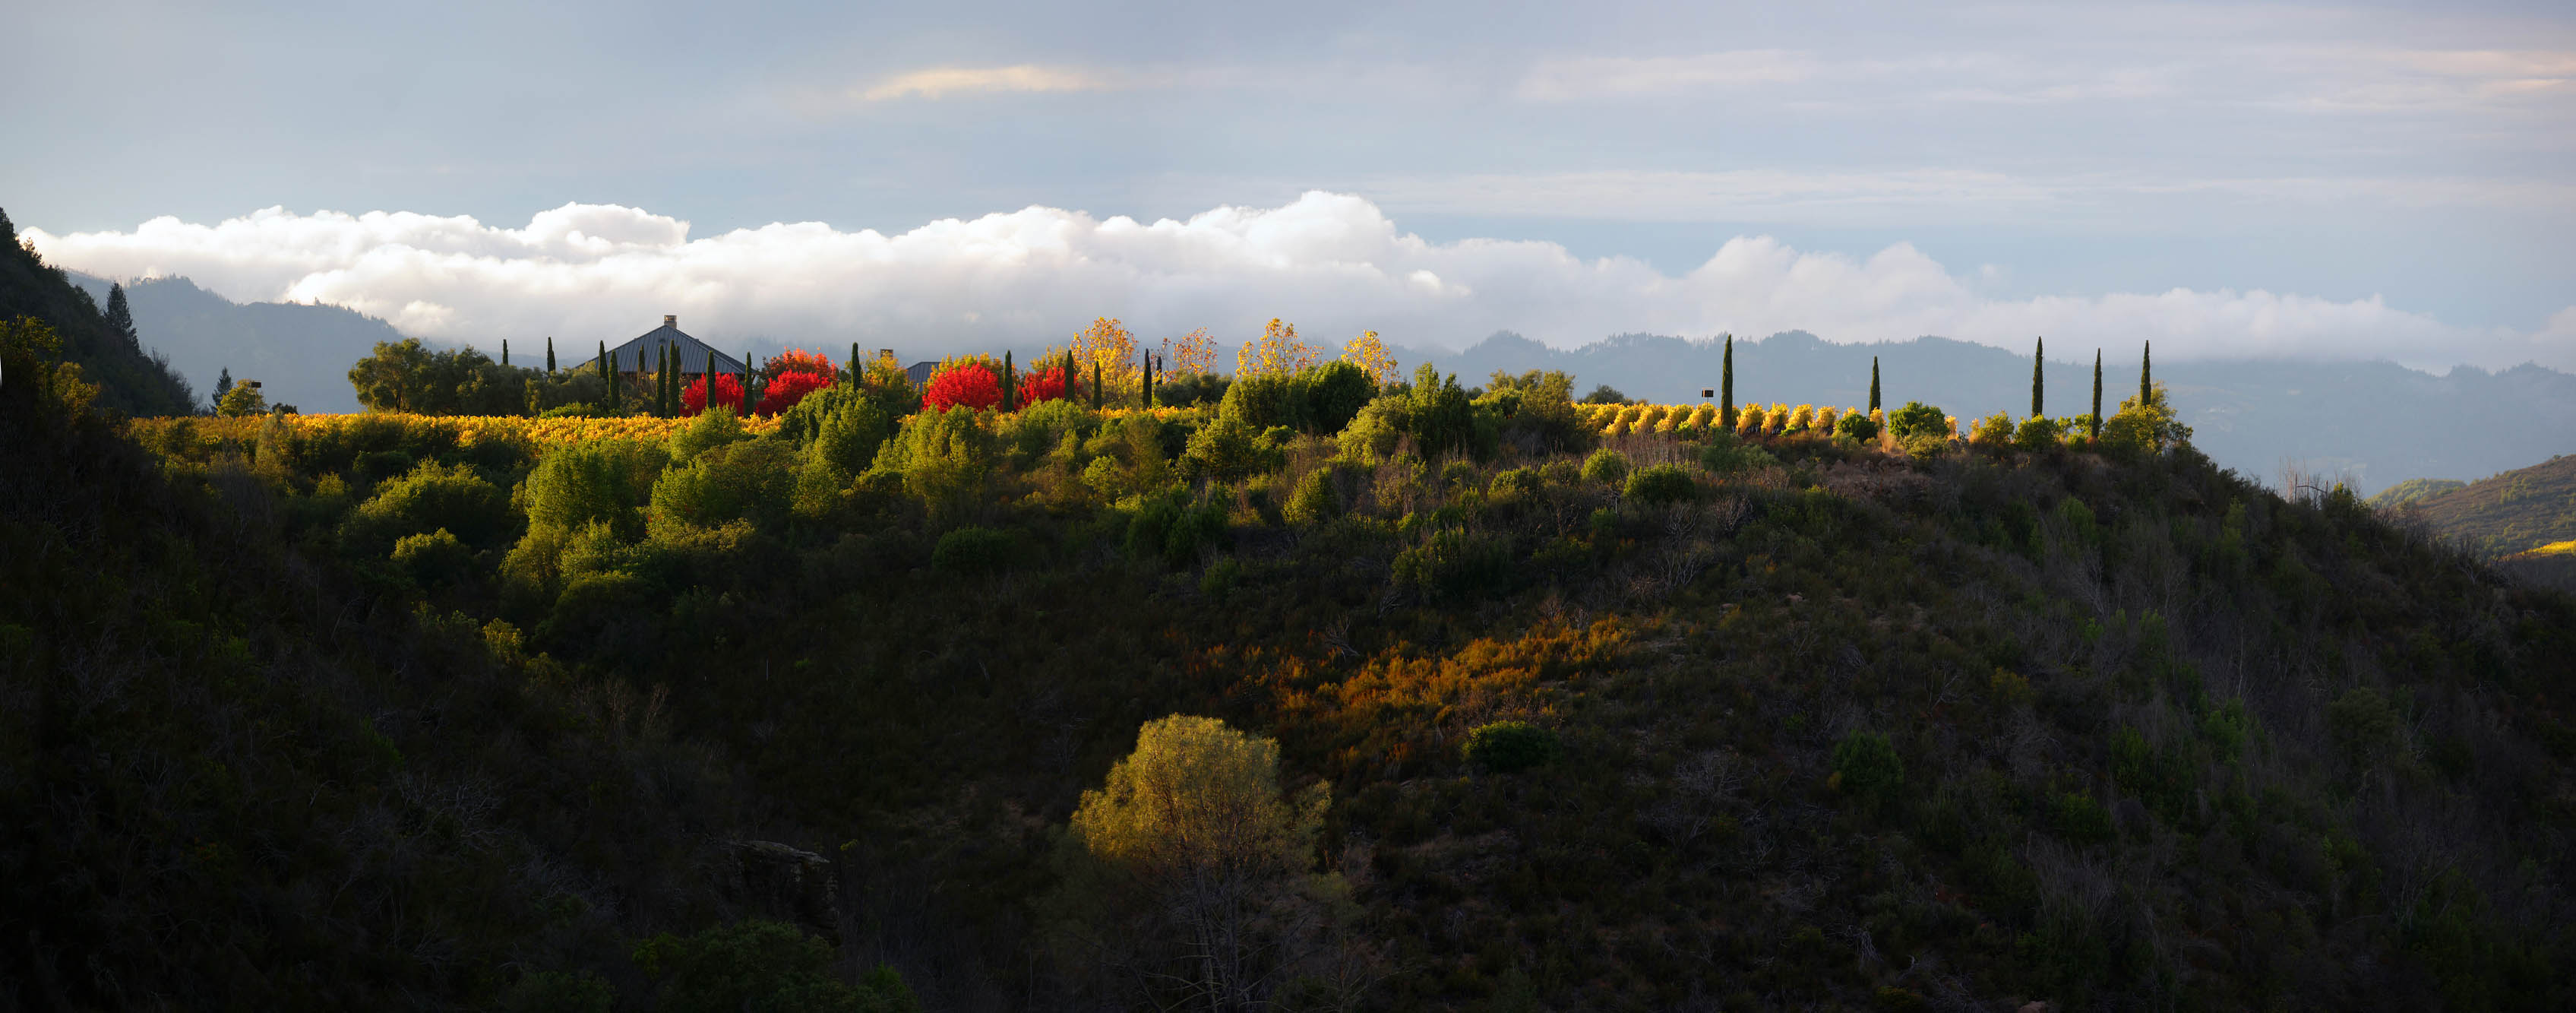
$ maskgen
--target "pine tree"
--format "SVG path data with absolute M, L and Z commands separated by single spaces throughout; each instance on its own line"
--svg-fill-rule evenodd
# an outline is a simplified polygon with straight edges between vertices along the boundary
M 1096 412 L 1104 408 L 1102 382 L 1102 372 L 1100 364 L 1095 361 L 1092 382 L 1092 407 Z
M 550 375 L 556 372 L 557 364 L 552 338 L 548 335 L 546 349 L 546 370 Z
M 1075 367 L 1075 355 L 1069 347 L 1065 355 L 1063 382 L 1063 398 L 1071 404 L 1077 396 L 1079 385 Z
M 1141 366 L 1140 374 L 1141 378 L 1140 406 L 1150 410 L 1153 406 L 1154 366 L 1152 352 L 1140 352 Z
M 2103 382 L 2101 349 L 2097 348 L 2097 357 L 2093 375 L 2091 410 L 2088 438 L 2098 440 L 2100 435 L 2101 423 Z
M 849 381 L 854 385 L 858 384 L 861 374 L 861 361 L 859 357 L 859 344 L 854 341 L 851 346 L 850 355 L 846 365 Z
M 509 355 L 508 342 L 505 337 L 502 341 L 501 355 L 500 364 L 505 367 L 509 366 Z
M 212 402 L 219 405 L 224 395 L 228 393 L 233 384 L 228 367 L 224 367 L 220 372 L 212 394 Z
M 2031 387 L 2031 404 L 2030 417 L 2037 418 L 2043 416 L 2044 350 L 2044 337 L 2035 340 L 2033 373 Z
M 131 347 L 139 350 L 139 337 L 125 292 L 120 284 L 112 284 L 105 319 L 111 333 L 121 338 Z
M 1015 366 L 1012 352 L 1006 349 L 1000 385 L 1001 391 L 1001 410 L 1007 413 L 1015 410 Z
M 2151 370 L 2151 342 L 2145 342 L 2142 351 L 2142 362 L 2139 395 L 2139 403 L 2142 408 L 2151 401 L 2152 395 Z
M 1867 412 L 1874 414 L 1882 408 L 1879 359 L 1874 354 L 1872 364 L 1868 398 Z
M 1732 430 L 1736 424 L 1736 415 L 1733 396 L 1733 374 L 1732 333 L 1726 334 L 1722 364 L 1720 424 L 1724 429 Z

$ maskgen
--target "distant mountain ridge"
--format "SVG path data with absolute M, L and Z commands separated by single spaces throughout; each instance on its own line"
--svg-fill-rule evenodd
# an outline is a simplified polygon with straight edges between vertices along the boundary
M 81 367 L 84 379 L 99 386 L 99 405 L 131 415 L 158 415 L 187 411 L 195 399 L 187 384 L 149 339 L 123 327 L 101 308 L 111 308 L 105 286 L 94 294 L 76 284 L 68 272 L 43 262 L 30 246 L 22 246 L 5 211 L 0 211 L 0 322 L 24 317 L 44 321 L 63 341 L 62 358 Z
M 355 412 L 361 409 L 346 373 L 380 341 L 401 341 L 404 337 L 390 323 L 341 306 L 267 302 L 235 303 L 182 277 L 139 279 L 125 285 L 138 330 L 146 343 L 164 352 L 199 392 L 211 393 L 220 374 L 227 369 L 235 380 L 258 379 L 269 402 L 292 404 L 306 412 Z M 71 279 L 103 301 L 111 281 L 74 272 Z
M 2500 557 L 2529 551 L 2553 543 L 2576 539 L 2576 455 L 2566 455 L 2524 468 L 2513 470 L 2403 504 L 2443 534 L 2468 542 Z
M 2156 362 L 2155 378 L 2166 384 L 2200 448 L 2226 467 L 2271 480 L 2286 461 L 2343 479 L 2364 495 L 2411 477 L 2489 475 L 2576 450 L 2576 376 L 2529 364 L 2494 373 L 2465 365 L 2439 377 L 2389 362 L 2249 361 Z M 1864 405 L 1872 355 L 1880 358 L 1884 400 L 1890 408 L 1914 399 L 1934 404 L 1965 420 L 2001 410 L 2019 417 L 2029 410 L 2030 354 L 1940 337 L 1867 344 L 1837 344 L 1799 330 L 1736 342 L 1736 395 L 1740 403 Z M 1665 403 L 1697 402 L 1700 390 L 1720 385 L 1722 343 L 1646 334 L 1624 334 L 1574 349 L 1557 349 L 1510 332 L 1500 332 L 1461 352 L 1396 348 L 1405 369 L 1427 361 L 1471 384 L 1497 370 L 1562 369 L 1576 375 L 1579 393 L 1604 382 L 1630 396 Z M 2052 416 L 2073 416 L 2089 410 L 2093 346 L 2072 338 L 2049 340 L 2044 407 Z M 2104 348 L 2104 411 L 2138 387 L 2137 348 Z

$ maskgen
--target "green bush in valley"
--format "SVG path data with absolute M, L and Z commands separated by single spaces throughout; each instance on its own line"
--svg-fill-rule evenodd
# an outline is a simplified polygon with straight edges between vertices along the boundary
M 401 478 L 379 485 L 374 495 L 356 509 L 344 526 L 345 535 L 368 543 L 367 551 L 380 551 L 395 539 L 442 529 L 471 546 L 493 546 L 510 535 L 517 521 L 507 492 L 464 466 L 443 466 L 433 461 L 411 470 Z
M 1417 369 L 1409 394 L 1411 431 L 1420 454 L 1427 459 L 1436 459 L 1443 454 L 1472 449 L 1476 433 L 1474 405 L 1453 375 L 1444 376 L 1428 363 Z
M 2109 812 L 2103 805 L 2088 794 L 2079 791 L 2060 794 L 2054 802 L 2054 821 L 2059 832 L 2070 840 L 2080 843 L 2102 843 L 2112 840 L 2116 834 Z
M 1546 481 L 1541 471 L 1535 468 L 1523 467 L 1503 470 L 1495 475 L 1489 486 L 1488 495 L 1497 500 L 1534 495 L 1544 488 Z
M 1833 748 L 1832 760 L 1838 787 L 1843 791 L 1864 796 L 1885 797 L 1904 784 L 1903 764 L 1889 739 L 1883 734 L 1855 730 L 1847 735 Z
M 642 518 L 639 508 L 666 458 L 661 448 L 624 440 L 604 440 L 571 445 L 546 454 L 527 478 L 523 490 L 526 517 L 531 529 L 544 527 L 570 531 L 592 521 L 606 522 L 624 538 L 641 534 Z
M 1657 465 L 1638 470 L 1627 477 L 1623 495 L 1642 503 L 1654 504 L 1683 502 L 1695 498 L 1698 492 L 1697 483 L 1686 469 L 1678 465 Z
M 1835 432 L 1837 436 L 1860 442 L 1868 442 L 1876 439 L 1879 429 L 1878 423 L 1866 414 L 1859 412 L 1849 412 L 1840 416 L 1835 424 Z
M 2011 446 L 2015 434 L 2014 425 L 2007 413 L 1997 412 L 1977 422 L 1970 432 L 1969 441 L 1972 445 L 1991 450 L 1999 450 Z
M 881 447 L 871 470 L 900 476 L 904 490 L 939 511 L 961 510 L 982 489 L 996 462 L 997 438 L 982 423 L 979 411 L 961 404 L 945 410 L 924 410 L 907 418 L 896 435 Z
M 1227 514 L 1223 504 L 1211 499 L 1193 503 L 1185 493 L 1175 492 L 1148 501 L 1129 522 L 1126 544 L 1130 555 L 1140 559 L 1159 559 L 1174 565 L 1182 565 L 1194 560 L 1223 537 L 1227 522 Z
M 1906 405 L 1887 416 L 1887 427 L 1890 433 L 1900 441 L 1929 437 L 1935 437 L 1946 440 L 1950 431 L 1945 413 L 1938 407 L 1910 400 Z
M 1019 554 L 1018 540 L 1012 532 L 973 526 L 952 529 L 940 537 L 931 556 L 934 569 L 959 572 L 993 572 L 1007 568 Z
M 1221 416 L 1191 436 L 1180 460 L 1180 471 L 1184 478 L 1212 480 L 1221 483 L 1233 483 L 1277 469 L 1285 462 L 1278 442 L 1234 416 Z
M 2157 383 L 2142 400 L 2138 395 L 2123 399 L 2118 412 L 2103 422 L 2102 439 L 2109 446 L 2135 452 L 2156 453 L 2188 444 L 2193 428 L 2182 423 L 2167 401 L 2165 388 Z
M 1397 554 L 1392 564 L 1395 585 L 1415 590 L 1431 598 L 1453 600 L 1507 593 L 1512 561 L 1509 540 L 1493 534 L 1445 528 L 1426 538 L 1421 544 Z
M 1624 454 L 1612 449 L 1602 448 L 1590 455 L 1583 464 L 1582 477 L 1585 481 L 1608 486 L 1618 486 L 1625 482 L 1630 471 L 1630 464 Z
M 1407 395 L 1387 394 L 1376 398 L 1363 407 L 1336 437 L 1341 459 L 1363 467 L 1373 467 L 1394 454 L 1401 440 L 1410 430 L 1412 401 Z
M 752 919 L 682 937 L 665 934 L 637 943 L 632 956 L 648 978 L 658 983 L 659 1009 L 673 1013 L 735 1013 L 746 1009 L 780 1013 L 913 1013 L 920 1007 L 909 989 L 892 970 L 881 966 L 853 987 L 832 976 L 834 956 L 831 946 L 786 923 Z
M 2035 452 L 2054 448 L 2063 442 L 2066 426 L 2059 421 L 2042 416 L 2035 416 L 2022 421 L 2013 438 L 2013 445 L 2021 450 Z
M 1337 360 L 1300 371 L 1298 376 L 1304 389 L 1306 429 L 1314 433 L 1329 435 L 1342 431 L 1377 394 L 1375 384 L 1367 372 L 1354 363 Z
M 671 436 L 668 442 L 670 456 L 677 461 L 691 460 L 709 450 L 751 438 L 751 434 L 744 429 L 732 408 L 720 405 L 701 412 L 690 423 Z M 809 400 L 791 411 L 804 409 Z
M 1471 731 L 1463 747 L 1464 758 L 1470 763 L 1496 773 L 1514 773 L 1549 764 L 1559 756 L 1561 748 L 1556 732 L 1518 721 L 1502 721 L 1479 726 Z
M 1720 429 L 1712 432 L 1706 444 L 1699 451 L 1699 463 L 1704 470 L 1717 475 L 1725 475 L 1758 469 L 1776 463 L 1776 459 L 1762 447 L 1738 437 L 1733 431 Z

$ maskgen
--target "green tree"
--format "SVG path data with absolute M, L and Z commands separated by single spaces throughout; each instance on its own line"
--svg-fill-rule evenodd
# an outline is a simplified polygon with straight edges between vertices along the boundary
M 220 369 L 218 379 L 214 387 L 210 403 L 219 406 L 225 395 L 229 393 L 235 383 L 230 376 L 228 366 Z
M 1882 408 L 1879 358 L 1873 354 L 1868 396 L 1867 411 L 1874 414 Z
M 1883 734 L 1855 730 L 1838 742 L 1833 751 L 1832 760 L 1837 787 L 1843 791 L 1867 796 L 1886 797 L 1904 784 L 1903 764 L 1889 739 Z
M 942 411 L 923 410 L 911 416 L 878 453 L 871 469 L 900 476 L 904 489 L 942 514 L 965 509 L 982 488 L 995 462 L 997 443 L 995 435 L 982 426 L 977 410 L 961 405 Z
M 2188 444 L 2193 428 L 2182 423 L 2168 403 L 2165 389 L 2158 385 L 2148 391 L 2144 397 L 2124 399 L 2117 414 L 2102 422 L 2103 439 L 2108 445 L 2144 452 L 2161 452 Z
M 1736 413 L 1734 403 L 1734 372 L 1732 348 L 1733 344 L 1731 333 L 1725 335 L 1722 361 L 1720 427 L 1732 431 L 1736 425 Z
M 244 416 L 264 413 L 267 409 L 266 401 L 258 388 L 247 383 L 233 385 L 217 403 L 217 414 L 225 416 Z
M 2097 357 L 2093 374 L 2090 421 L 2088 425 L 2088 438 L 2098 440 L 2101 434 L 2103 381 L 2102 370 L 2102 351 L 2097 347 Z
M 549 375 L 556 373 L 557 368 L 557 362 L 552 337 L 547 336 L 546 369 Z
M 1001 396 L 1000 409 L 1006 413 L 1015 411 L 1016 373 L 1013 353 L 1006 349 L 1000 379 Z
M 2146 403 L 2152 399 L 2153 389 L 2151 378 L 2151 341 L 2142 344 L 2142 357 L 2141 374 L 2138 398 L 2139 403 Z
M 2035 339 L 2033 372 L 2031 383 L 2031 407 L 2028 417 L 2035 418 L 2044 417 L 2043 398 L 2044 372 L 2044 338 Z
M 130 308 L 126 294 L 121 284 L 112 284 L 104 320 L 111 335 L 121 340 L 133 350 L 140 351 L 139 335 Z

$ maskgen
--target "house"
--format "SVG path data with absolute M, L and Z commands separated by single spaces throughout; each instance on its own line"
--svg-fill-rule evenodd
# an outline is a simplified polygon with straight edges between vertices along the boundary
M 905 369 L 910 383 L 916 390 L 924 389 L 938 366 L 938 361 L 923 361 L 912 364 Z
M 664 348 L 676 349 L 680 360 L 678 372 L 693 376 L 704 374 L 711 359 L 717 372 L 739 375 L 745 371 L 741 361 L 716 350 L 677 328 L 676 315 L 666 315 L 660 327 L 609 349 L 607 356 L 614 371 L 623 374 L 650 373 L 658 368 Z M 582 370 L 596 370 L 598 361 L 597 356 L 574 368 Z

